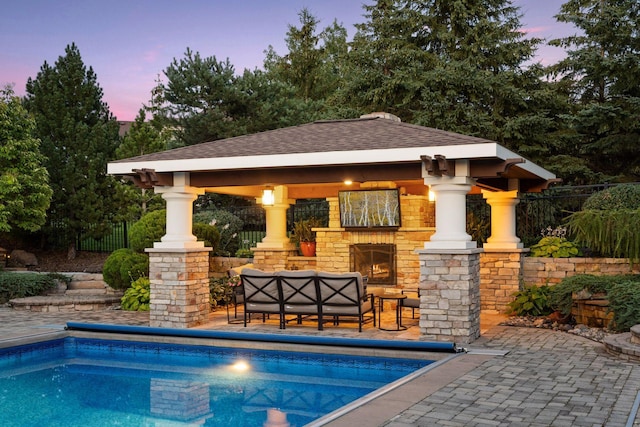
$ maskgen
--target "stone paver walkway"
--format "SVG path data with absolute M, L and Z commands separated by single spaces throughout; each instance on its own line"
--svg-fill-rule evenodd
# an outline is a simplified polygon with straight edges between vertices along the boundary
M 469 346 L 471 353 L 462 355 L 432 371 L 434 376 L 416 380 L 368 404 L 369 417 L 360 416 L 356 425 L 346 416 L 333 422 L 332 426 L 384 426 L 395 427 L 420 426 L 640 426 L 638 418 L 627 424 L 640 388 L 640 364 L 622 361 L 604 352 L 603 345 L 571 334 L 541 329 L 496 326 L 490 321 L 483 324 L 483 336 Z M 0 306 L 0 344 L 6 344 L 17 338 L 59 331 L 67 321 L 139 325 L 148 325 L 148 314 L 108 310 L 94 312 L 48 313 L 19 312 Z M 417 339 L 417 320 L 403 319 L 410 329 L 399 333 L 383 332 L 369 325 L 360 335 L 354 327 L 347 324 L 318 331 L 311 326 L 291 326 L 280 332 L 274 324 L 253 321 L 248 329 L 240 325 L 227 325 L 225 311 L 218 311 L 211 316 L 211 323 L 202 327 L 208 329 L 230 329 L 240 331 L 279 333 L 301 333 L 386 339 Z M 506 355 L 485 355 L 494 351 L 509 351 Z

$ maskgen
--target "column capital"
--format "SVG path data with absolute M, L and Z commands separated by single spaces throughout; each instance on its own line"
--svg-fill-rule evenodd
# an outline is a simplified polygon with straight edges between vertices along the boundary
M 483 197 L 490 205 L 493 203 L 513 203 L 514 205 L 519 203 L 518 192 L 517 190 L 507 191 L 489 191 L 483 189 L 482 192 Z
M 518 194 L 518 190 L 493 192 L 482 190 L 483 197 L 491 208 L 491 235 L 483 246 L 487 250 L 515 250 L 522 249 L 523 245 L 516 234 L 516 206 L 519 202 Z

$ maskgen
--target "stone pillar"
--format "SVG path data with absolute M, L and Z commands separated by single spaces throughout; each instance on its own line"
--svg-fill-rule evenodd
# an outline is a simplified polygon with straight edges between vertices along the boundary
M 213 416 L 210 407 L 210 399 L 209 384 L 203 382 L 185 381 L 166 379 L 151 378 L 150 389 L 150 411 L 152 416 L 162 419 L 167 419 L 172 421 L 151 423 L 148 425 L 176 425 L 189 425 L 193 426 L 198 425 L 204 425 L 207 419 Z
M 427 250 L 418 250 L 420 261 L 420 319 L 419 323 L 421 338 L 427 340 L 454 342 L 458 344 L 468 344 L 480 337 L 480 278 L 479 274 L 481 249 L 455 250 Z
M 516 233 L 516 212 L 515 208 L 519 201 L 516 190 L 503 192 L 492 192 L 483 190 L 482 194 L 491 208 L 491 235 L 483 246 L 485 250 L 490 249 L 497 249 L 501 250 L 514 249 L 520 249 L 524 247 Z
M 210 309 L 209 294 L 209 253 L 212 248 L 205 248 L 203 241 L 198 241 L 192 232 L 192 222 L 193 202 L 204 190 L 190 186 L 190 177 L 188 173 L 174 173 L 173 186 L 156 187 L 155 191 L 166 200 L 166 233 L 159 242 L 154 242 L 154 247 L 145 250 L 149 253 L 150 303 L 150 327 L 188 328 L 200 325 L 207 321 Z
M 192 249 L 177 249 L 171 250 L 154 248 L 145 250 L 149 253 L 150 259 L 149 275 L 151 284 L 150 307 L 150 326 L 155 327 L 180 328 L 188 328 L 197 326 L 207 322 L 210 309 L 209 270 L 209 252 L 212 248 Z

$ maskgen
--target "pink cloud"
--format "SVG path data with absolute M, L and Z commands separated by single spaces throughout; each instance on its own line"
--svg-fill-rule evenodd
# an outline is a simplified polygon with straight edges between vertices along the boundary
M 523 28 L 519 30 L 519 31 L 526 34 L 532 34 L 543 33 L 549 30 L 549 26 L 538 26 L 536 27 Z

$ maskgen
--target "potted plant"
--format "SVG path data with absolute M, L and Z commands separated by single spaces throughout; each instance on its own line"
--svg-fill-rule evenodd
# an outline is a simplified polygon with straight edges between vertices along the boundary
M 313 229 L 321 226 L 320 222 L 317 218 L 311 217 L 311 218 L 299 221 L 294 224 L 293 232 L 291 240 L 298 245 L 303 256 L 315 256 L 316 248 L 316 233 Z

